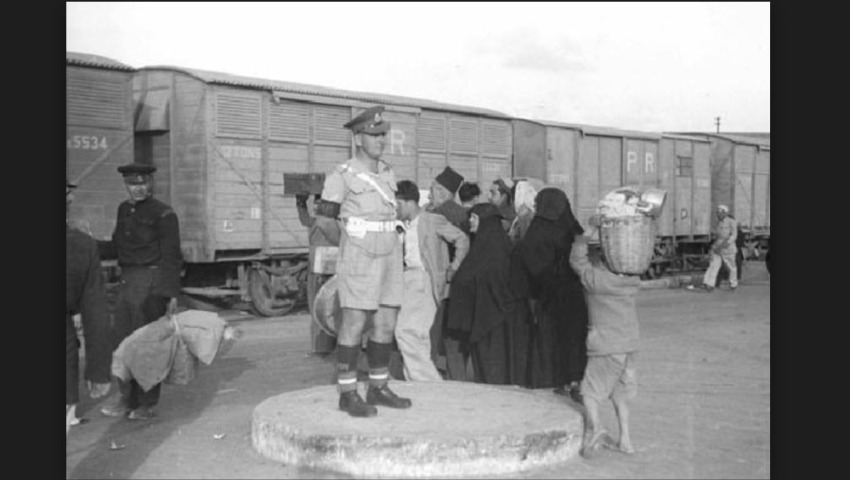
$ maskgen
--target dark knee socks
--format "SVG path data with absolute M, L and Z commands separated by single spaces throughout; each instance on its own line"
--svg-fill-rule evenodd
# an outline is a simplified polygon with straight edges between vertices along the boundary
M 352 391 L 356 391 L 357 373 L 357 366 L 360 349 L 359 345 L 353 346 L 337 345 L 337 378 L 338 388 L 341 393 Z
M 379 388 L 384 386 L 388 382 L 389 372 L 389 365 L 392 348 L 392 343 L 379 343 L 369 340 L 367 346 L 367 359 L 369 363 L 369 380 L 370 386 Z

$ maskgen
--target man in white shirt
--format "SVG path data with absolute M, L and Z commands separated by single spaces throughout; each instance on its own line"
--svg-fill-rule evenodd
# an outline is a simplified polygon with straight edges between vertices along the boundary
M 403 357 L 405 379 L 412 381 L 438 381 L 443 380 L 432 360 L 430 332 L 438 306 L 448 293 L 447 282 L 458 268 L 469 250 L 469 240 L 465 233 L 453 225 L 443 216 L 425 211 L 419 206 L 419 189 L 415 183 L 407 180 L 397 183 L 396 199 L 398 219 L 405 223 L 404 244 L 404 291 L 395 331 L 396 340 Z M 449 262 L 448 243 L 455 246 L 455 259 Z

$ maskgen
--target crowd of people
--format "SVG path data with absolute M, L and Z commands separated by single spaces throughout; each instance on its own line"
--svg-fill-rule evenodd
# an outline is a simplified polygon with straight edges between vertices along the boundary
M 390 389 L 390 358 L 396 349 L 402 356 L 404 381 L 435 381 L 452 380 L 550 389 L 588 407 L 588 426 L 597 425 L 597 402 L 611 397 L 619 414 L 626 411 L 623 400 L 634 394 L 634 360 L 637 338 L 637 322 L 634 304 L 637 276 L 617 275 L 587 261 L 584 230 L 574 215 L 567 195 L 558 188 L 544 188 L 530 180 L 501 178 L 479 187 L 448 166 L 431 181 L 427 204 L 421 200 L 419 185 L 407 180 L 397 182 L 392 167 L 381 159 L 389 126 L 380 106 L 367 109 L 345 125 L 352 133 L 356 154 L 327 174 L 321 190 L 298 195 L 296 203 L 302 223 L 310 229 L 310 266 L 308 284 L 311 307 L 317 291 L 330 274 L 319 259 L 333 249 L 342 322 L 335 340 L 320 331 L 311 332 L 312 350 L 328 354 L 335 350 L 339 409 L 355 417 L 375 417 L 378 406 L 403 409 L 412 407 L 411 399 L 400 397 Z M 172 208 L 152 197 L 152 166 L 133 164 L 120 167 L 130 198 L 119 206 L 115 234 L 105 251 L 121 265 L 123 275 L 110 339 L 102 288 L 93 269 L 99 260 L 94 241 L 68 229 L 68 291 L 66 315 L 68 346 L 66 412 L 78 401 L 76 356 L 78 344 L 70 316 L 81 312 L 87 343 L 86 377 L 93 397 L 105 396 L 109 389 L 108 367 L 110 351 L 132 332 L 176 309 L 181 262 L 178 220 Z M 159 397 L 159 385 L 145 391 L 133 380 L 120 383 L 117 401 L 101 409 L 102 414 L 140 420 L 151 418 Z M 365 401 L 357 390 L 359 357 L 364 350 L 368 363 L 368 384 Z M 627 428 L 621 428 L 620 450 L 632 451 Z M 600 439 L 601 429 L 590 429 L 585 443 L 591 447 Z M 72 199 L 70 183 L 66 191 L 66 204 Z M 309 193 L 316 195 L 314 203 L 308 204 Z
M 344 126 L 352 131 L 356 154 L 328 174 L 314 212 L 333 221 L 339 231 L 336 277 L 343 322 L 335 343 L 339 408 L 355 418 L 376 416 L 378 406 L 406 409 L 412 407 L 411 399 L 399 397 L 390 388 L 389 379 L 438 382 L 449 380 L 550 389 L 588 407 L 582 453 L 589 456 L 607 437 L 599 422 L 599 402 L 611 399 L 620 422 L 620 440 L 609 443 L 626 454 L 634 451 L 629 437 L 627 400 L 636 395 L 635 355 L 638 339 L 635 299 L 639 277 L 613 273 L 600 261 L 591 262 L 586 247 L 588 237 L 574 215 L 567 195 L 558 188 L 545 188 L 530 179 L 500 178 L 483 187 L 467 181 L 449 165 L 430 182 L 427 201 L 422 201 L 419 186 L 410 180 L 396 182 L 393 170 L 381 157 L 390 123 L 383 119 L 383 106 L 367 109 Z M 364 349 L 368 362 L 368 385 L 365 401 L 356 388 L 358 359 Z M 394 345 L 404 361 L 400 374 L 390 376 L 389 357 Z M 298 203 L 302 216 L 308 212 L 303 195 Z

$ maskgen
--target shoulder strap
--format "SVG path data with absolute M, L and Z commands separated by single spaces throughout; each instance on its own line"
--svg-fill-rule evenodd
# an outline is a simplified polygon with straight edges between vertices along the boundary
M 372 186 L 382 197 L 387 203 L 391 205 L 395 208 L 396 204 L 395 200 L 389 196 L 383 190 L 371 176 L 364 172 L 360 172 L 355 169 L 346 163 L 344 166 L 344 170 L 350 171 L 352 173 L 358 178 L 366 182 Z

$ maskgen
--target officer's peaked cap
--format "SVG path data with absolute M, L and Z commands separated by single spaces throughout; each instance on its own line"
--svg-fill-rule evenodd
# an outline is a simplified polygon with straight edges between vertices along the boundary
M 383 120 L 384 106 L 375 106 L 367 109 L 345 124 L 344 127 L 349 129 L 354 133 L 364 133 L 372 135 L 376 135 L 385 133 L 391 129 L 390 123 Z
M 122 174 L 126 181 L 132 183 L 142 183 L 147 180 L 147 177 L 156 171 L 156 167 L 150 165 L 135 163 L 119 166 L 117 171 Z

